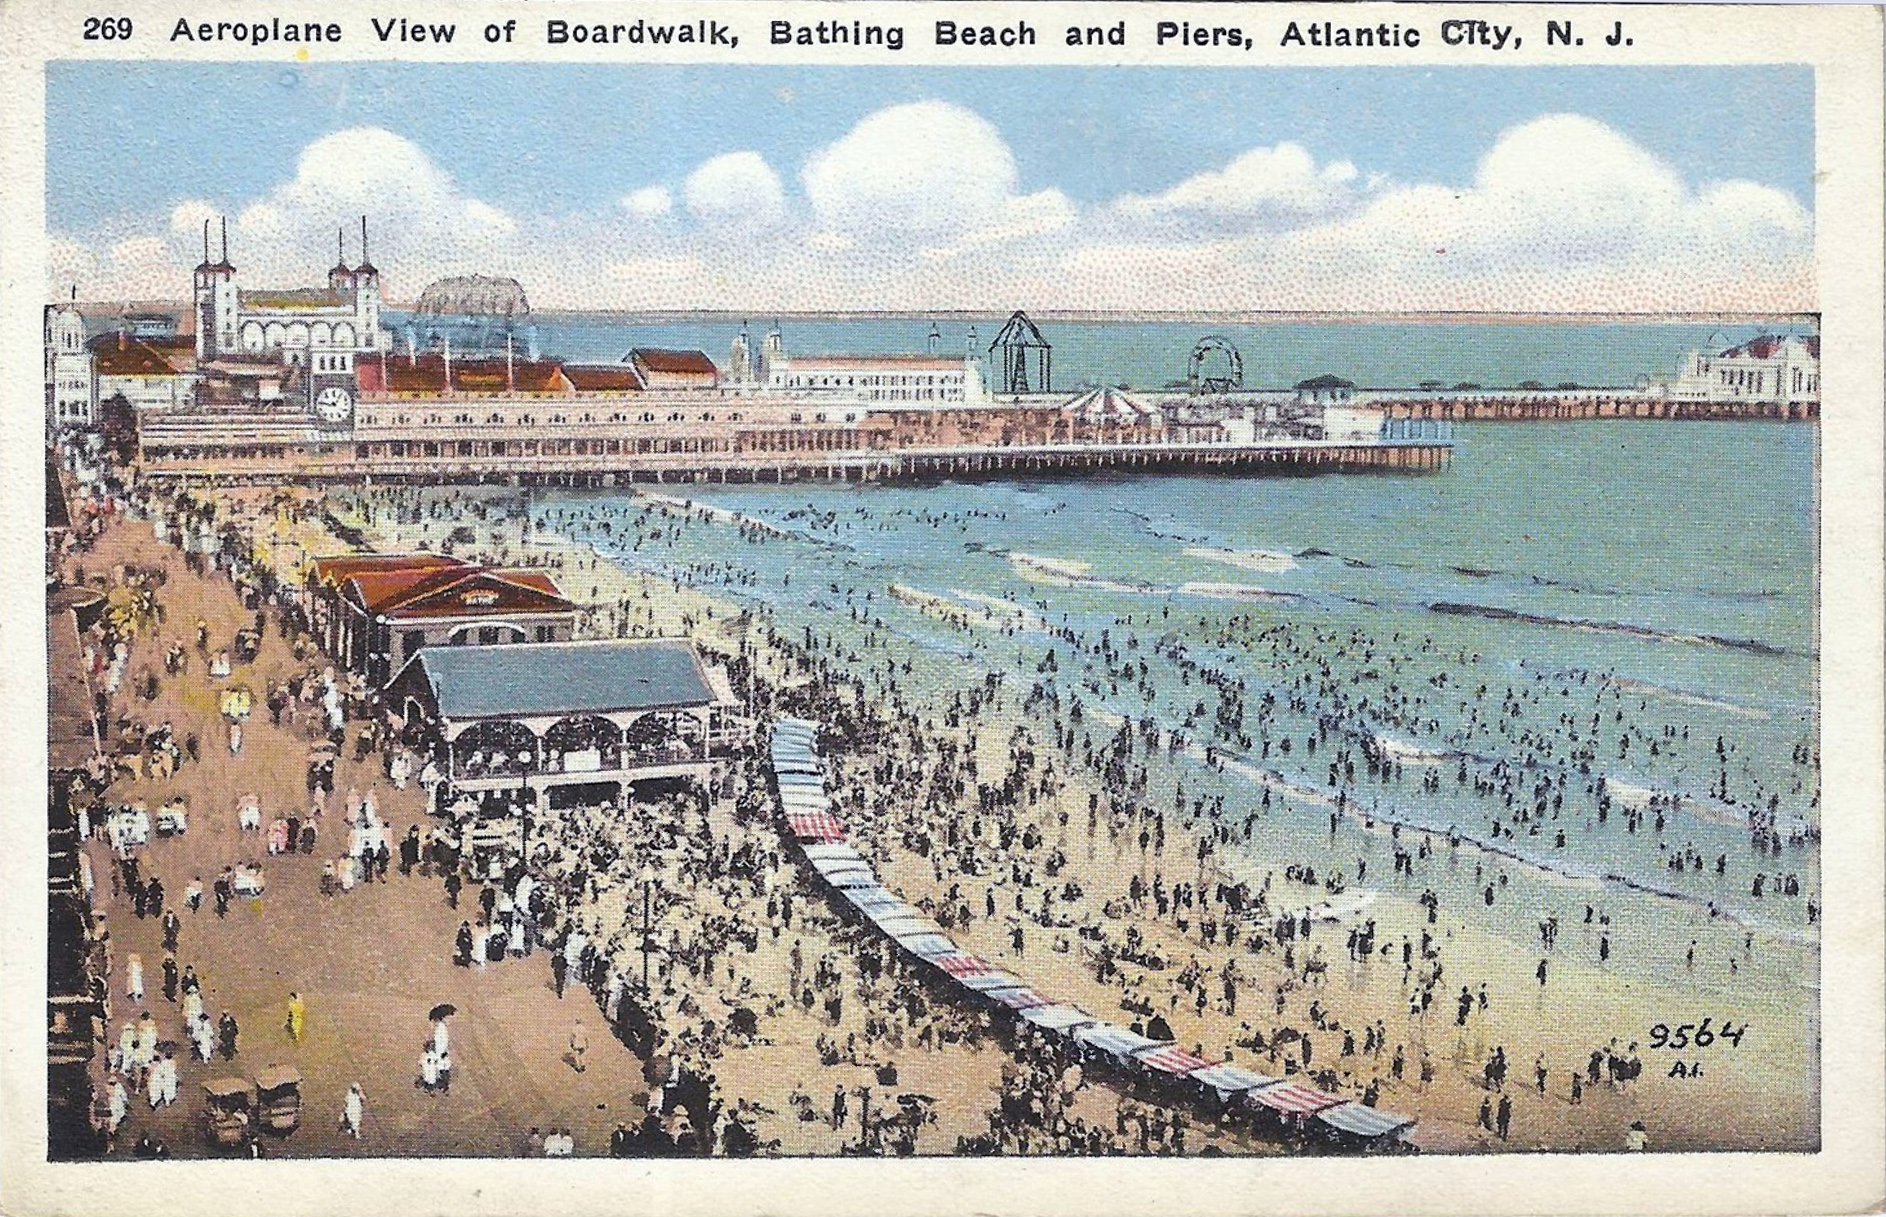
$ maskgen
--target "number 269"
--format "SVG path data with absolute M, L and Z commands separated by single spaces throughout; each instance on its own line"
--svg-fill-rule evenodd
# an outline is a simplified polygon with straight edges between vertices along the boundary
M 104 40 L 109 41 L 122 41 L 131 39 L 133 31 L 133 23 L 130 17 L 88 17 L 84 20 L 83 39 L 90 41 Z

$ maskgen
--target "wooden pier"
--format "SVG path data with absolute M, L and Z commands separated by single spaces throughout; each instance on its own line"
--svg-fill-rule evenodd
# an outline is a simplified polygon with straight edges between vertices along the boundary
M 1402 442 L 1287 441 L 1243 445 L 1226 443 L 1014 446 L 712 454 L 384 457 L 360 460 L 350 444 L 267 457 L 172 458 L 140 464 L 143 477 L 228 482 L 307 482 L 466 483 L 603 487 L 642 484 L 788 484 L 796 482 L 875 483 L 1142 475 L 1312 476 L 1329 473 L 1431 473 L 1448 468 L 1453 446 L 1444 440 Z
M 1515 422 L 1617 419 L 1628 420 L 1738 421 L 1814 422 L 1819 420 L 1819 401 L 1688 401 L 1618 390 L 1575 392 L 1548 391 L 1425 397 L 1400 399 L 1387 395 L 1371 395 L 1370 406 L 1383 410 L 1390 419 L 1404 419 L 1473 422 Z

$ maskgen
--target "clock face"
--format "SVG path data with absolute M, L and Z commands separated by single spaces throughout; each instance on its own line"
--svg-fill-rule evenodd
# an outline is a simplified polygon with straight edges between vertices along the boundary
M 315 400 L 315 407 L 317 414 L 322 421 L 330 423 L 341 423 L 346 421 L 351 413 L 353 404 L 351 395 L 347 389 L 339 386 L 332 386 L 320 391 Z

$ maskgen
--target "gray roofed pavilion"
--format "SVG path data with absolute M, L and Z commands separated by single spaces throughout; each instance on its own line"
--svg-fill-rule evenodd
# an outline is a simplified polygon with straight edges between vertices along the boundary
M 446 719 L 543 716 L 710 705 L 718 699 L 693 648 L 686 643 L 663 641 L 627 641 L 437 647 L 424 648 L 415 658 L 433 692 L 439 714 Z

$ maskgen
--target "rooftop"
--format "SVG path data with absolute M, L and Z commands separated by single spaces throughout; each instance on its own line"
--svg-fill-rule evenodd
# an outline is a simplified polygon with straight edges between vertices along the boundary
M 718 376 L 718 368 L 705 353 L 697 350 L 686 350 L 655 348 L 636 348 L 631 350 L 625 362 L 631 362 L 640 368 L 659 373 Z
M 695 648 L 685 642 L 654 640 L 610 640 L 560 643 L 427 647 L 411 660 L 432 691 L 440 715 L 448 719 L 558 715 L 704 706 L 716 701 Z

